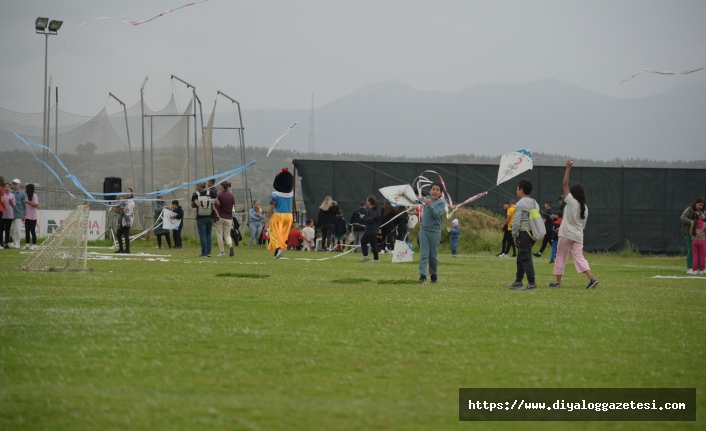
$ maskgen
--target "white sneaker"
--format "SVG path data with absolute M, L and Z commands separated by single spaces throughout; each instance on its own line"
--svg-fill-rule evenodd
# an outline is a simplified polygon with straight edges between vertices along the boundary
M 279 259 L 281 258 L 284 253 L 285 249 L 283 248 L 281 248 L 277 250 L 276 258 Z
M 373 260 L 369 262 L 372 264 L 377 264 L 381 262 L 378 260 Z
M 685 273 L 690 274 L 697 274 L 697 272 L 692 269 L 690 269 Z
M 37 248 L 37 246 L 35 245 L 33 245 L 29 248 L 32 250 L 36 250 Z
M 30 249 L 30 245 L 28 243 L 25 247 L 25 249 L 29 250 Z
M 366 256 L 364 256 L 359 259 L 360 262 L 364 262 L 370 260 L 370 257 Z
M 704 275 L 704 271 L 701 270 L 697 272 L 699 276 L 700 275 Z
M 503 254 L 503 255 L 499 257 L 506 258 L 509 256 L 507 254 Z
M 225 257 L 225 253 L 223 252 L 222 252 L 218 254 L 217 257 Z

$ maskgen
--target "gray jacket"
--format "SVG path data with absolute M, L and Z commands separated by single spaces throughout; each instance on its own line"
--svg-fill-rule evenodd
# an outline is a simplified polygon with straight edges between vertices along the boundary
M 530 197 L 523 197 L 516 204 L 512 226 L 512 237 L 518 237 L 523 224 L 525 228 L 531 232 L 531 227 L 529 221 L 529 211 L 533 208 L 539 210 L 539 206 L 537 202 Z

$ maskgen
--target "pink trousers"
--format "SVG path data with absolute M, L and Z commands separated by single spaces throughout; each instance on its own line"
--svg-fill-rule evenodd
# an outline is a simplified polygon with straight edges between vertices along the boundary
M 577 273 L 583 273 L 590 270 L 589 264 L 584 257 L 582 252 L 583 244 L 571 240 L 564 237 L 559 237 L 557 254 L 555 258 L 555 263 L 553 273 L 556 275 L 563 275 L 565 267 L 568 261 L 569 254 L 571 254 L 573 258 Z
M 704 271 L 705 262 L 706 258 L 706 241 L 702 240 L 693 240 L 692 243 L 692 252 L 693 260 L 692 269 L 695 271 L 699 270 Z

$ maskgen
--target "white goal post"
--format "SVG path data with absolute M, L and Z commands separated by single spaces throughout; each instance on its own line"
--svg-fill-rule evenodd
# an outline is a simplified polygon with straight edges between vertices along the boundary
M 80 205 L 73 211 L 69 215 L 63 222 L 20 266 L 23 270 L 30 271 L 85 271 L 87 267 L 87 244 L 89 227 L 89 205 Z

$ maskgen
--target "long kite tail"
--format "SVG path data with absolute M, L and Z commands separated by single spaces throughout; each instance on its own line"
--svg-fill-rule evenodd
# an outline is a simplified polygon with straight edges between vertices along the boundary
M 646 68 L 639 71 L 628 78 L 619 83 L 622 84 L 630 80 L 643 73 L 651 73 L 663 75 L 685 75 L 689 74 L 706 69 L 706 66 L 695 69 L 678 72 L 666 71 L 660 71 L 652 69 Z

